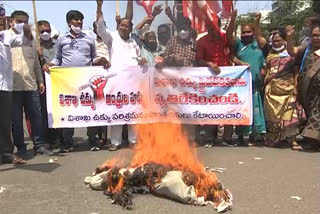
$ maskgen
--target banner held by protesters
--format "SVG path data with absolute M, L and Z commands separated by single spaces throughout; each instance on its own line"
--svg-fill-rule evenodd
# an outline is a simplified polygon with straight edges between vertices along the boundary
M 151 67 L 146 71 L 140 67 L 133 66 L 120 69 L 111 69 L 107 72 L 101 67 L 77 67 L 73 68 L 59 67 L 51 68 L 50 75 L 46 73 L 46 78 L 48 93 L 47 100 L 48 104 L 49 126 L 54 128 L 63 127 L 82 127 L 108 125 L 162 122 L 169 122 L 192 124 L 219 124 L 250 125 L 252 122 L 251 77 L 250 73 L 245 66 L 229 67 L 221 67 L 224 75 L 213 76 L 207 68 L 167 68 L 160 72 Z M 143 109 L 143 105 L 151 106 Z M 122 83 L 125 78 L 126 83 Z

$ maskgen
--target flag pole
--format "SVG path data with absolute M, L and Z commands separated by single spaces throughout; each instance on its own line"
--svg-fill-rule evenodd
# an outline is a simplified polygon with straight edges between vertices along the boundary
M 116 0 L 116 16 L 120 16 L 119 5 L 119 0 Z
M 38 33 L 37 22 L 37 18 L 36 7 L 35 0 L 32 0 L 33 6 L 33 10 L 34 18 L 35 26 L 36 36 L 36 40 L 38 47 L 40 47 L 39 32 Z

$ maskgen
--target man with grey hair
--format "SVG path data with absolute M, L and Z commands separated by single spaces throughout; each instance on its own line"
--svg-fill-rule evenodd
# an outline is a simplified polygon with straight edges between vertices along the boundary
M 156 16 L 160 14 L 162 11 L 161 5 L 159 5 L 155 7 L 153 11 L 152 16 L 148 16 L 144 18 L 142 22 L 137 25 L 131 34 L 133 39 L 134 39 L 139 46 L 140 48 L 141 53 L 141 57 L 145 58 L 147 61 L 149 66 L 154 66 L 156 63 L 156 58 L 158 55 L 158 51 L 157 53 L 158 46 L 157 37 L 155 32 L 150 30 L 143 32 L 143 30 L 146 26 L 150 26 Z

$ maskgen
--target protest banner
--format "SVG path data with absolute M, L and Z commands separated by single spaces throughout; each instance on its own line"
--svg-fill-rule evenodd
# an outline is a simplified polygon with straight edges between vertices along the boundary
M 222 72 L 219 76 L 212 75 L 208 68 L 166 68 L 160 71 L 152 67 L 112 67 L 108 71 L 98 66 L 90 67 L 54 67 L 50 69 L 50 74 L 46 74 L 48 119 L 49 127 L 55 128 L 101 126 L 106 125 L 135 124 L 159 122 L 169 122 L 191 124 L 215 124 L 252 125 L 252 96 L 251 75 L 246 66 L 226 67 L 221 67 Z

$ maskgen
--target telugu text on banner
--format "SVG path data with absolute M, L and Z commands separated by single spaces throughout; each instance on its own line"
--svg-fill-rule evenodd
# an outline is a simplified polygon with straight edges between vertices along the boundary
M 252 96 L 251 75 L 246 66 L 221 67 L 221 74 L 217 76 L 211 74 L 208 68 L 165 68 L 160 71 L 152 67 L 141 67 L 137 66 L 124 68 L 114 67 L 107 70 L 97 66 L 90 67 L 54 67 L 50 69 L 50 74 L 46 74 L 48 119 L 49 127 L 56 128 L 98 126 L 128 124 L 138 124 L 158 122 L 169 122 L 189 124 L 215 124 L 252 125 Z

